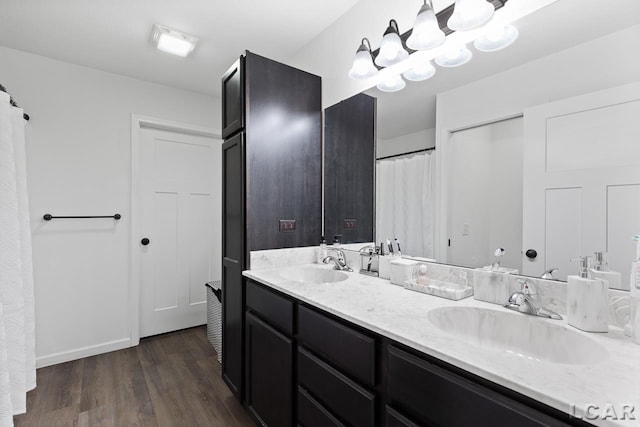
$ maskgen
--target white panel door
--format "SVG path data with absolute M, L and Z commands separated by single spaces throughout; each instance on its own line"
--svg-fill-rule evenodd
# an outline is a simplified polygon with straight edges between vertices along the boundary
M 523 189 L 523 274 L 538 276 L 549 268 L 560 268 L 555 277 L 565 280 L 568 275 L 577 273 L 577 265 L 570 262 L 570 258 L 593 255 L 594 251 L 607 251 L 610 255 L 610 266 L 623 274 L 622 284 L 628 288 L 630 264 L 635 254 L 631 236 L 640 232 L 640 196 L 640 96 L 640 84 L 636 83 L 550 103 L 526 110 L 524 116 Z M 524 253 L 527 249 L 535 249 L 539 255 L 534 259 L 528 258 Z
M 220 194 L 221 140 L 212 138 L 156 129 L 142 128 L 140 132 L 140 226 L 141 234 L 137 237 L 140 241 L 140 336 L 143 337 L 199 325 L 206 323 L 206 295 L 204 283 L 220 279 Z

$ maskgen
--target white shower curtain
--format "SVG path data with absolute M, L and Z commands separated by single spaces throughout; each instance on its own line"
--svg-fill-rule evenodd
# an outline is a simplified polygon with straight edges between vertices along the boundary
M 435 187 L 434 183 L 435 153 L 432 151 L 413 155 L 377 161 L 376 169 L 376 236 L 379 241 L 384 241 L 388 239 L 399 238 L 403 254 L 420 257 L 433 258 L 433 241 L 434 195 Z
M 13 426 L 13 415 L 26 412 L 26 392 L 36 387 L 35 360 L 35 334 L 31 237 L 27 191 L 26 171 L 25 128 L 22 110 L 10 106 L 10 98 L 5 92 L 0 92 L 0 427 Z

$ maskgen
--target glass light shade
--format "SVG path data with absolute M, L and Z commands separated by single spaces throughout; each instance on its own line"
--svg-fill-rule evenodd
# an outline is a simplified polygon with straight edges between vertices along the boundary
M 377 74 L 378 70 L 374 65 L 370 49 L 365 44 L 365 40 L 366 40 L 368 44 L 368 40 L 363 39 L 361 46 L 357 50 L 352 67 L 348 73 L 348 76 L 353 79 L 360 80 L 365 80 L 372 77 Z
M 403 77 L 411 81 L 421 81 L 426 80 L 434 76 L 436 71 L 434 67 L 429 60 L 415 65 L 410 69 L 403 73 Z
M 379 52 L 375 60 L 375 64 L 382 67 L 387 67 L 398 63 L 408 58 L 409 54 L 404 48 L 401 41 L 398 28 L 395 20 L 391 20 L 390 24 L 386 31 L 380 44 Z
M 400 75 L 395 75 L 378 84 L 377 87 L 380 90 L 384 92 L 394 92 L 402 90 L 406 86 L 406 82 L 402 78 Z
M 514 43 L 519 34 L 518 29 L 511 25 L 505 26 L 497 26 L 488 28 L 484 35 L 474 41 L 474 47 L 480 51 L 487 52 L 496 51 L 507 47 Z
M 472 53 L 466 46 L 452 45 L 446 48 L 443 53 L 435 58 L 435 62 L 440 66 L 445 67 L 456 67 L 465 64 L 472 58 Z
M 493 5 L 485 0 L 456 0 L 453 13 L 449 19 L 447 25 L 449 28 L 455 31 L 465 31 L 481 27 L 488 22 L 493 16 L 495 9 Z
M 442 45 L 445 41 L 445 34 L 440 28 L 438 22 L 431 4 L 430 0 L 421 7 L 415 20 L 411 35 L 407 40 L 407 45 L 410 49 L 417 50 L 428 50 Z

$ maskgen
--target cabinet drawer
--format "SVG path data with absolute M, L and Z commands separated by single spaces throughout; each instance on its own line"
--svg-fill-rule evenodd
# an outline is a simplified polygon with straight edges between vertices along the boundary
M 385 406 L 385 427 L 419 427 L 418 425 L 409 420 L 389 406 Z
M 566 426 L 569 425 L 514 400 L 435 365 L 392 346 L 388 346 L 387 402 L 421 425 L 454 427 L 459 426 L 497 426 L 497 425 L 530 427 L 555 426 Z
M 271 291 L 266 288 L 248 280 L 246 287 L 246 305 L 253 311 L 258 314 L 267 322 L 289 336 L 293 335 L 293 302 Z
M 371 387 L 375 386 L 375 343 L 374 339 L 306 307 L 299 306 L 298 313 L 298 337 L 301 342 L 345 373 L 367 386 Z
M 364 389 L 301 347 L 298 347 L 298 381 L 300 386 L 308 391 L 308 393 L 344 423 L 355 426 L 373 426 L 375 415 L 375 395 Z
M 298 425 L 305 427 L 326 427 L 328 426 L 343 427 L 345 426 L 338 420 L 326 409 L 312 397 L 302 388 L 298 386 Z

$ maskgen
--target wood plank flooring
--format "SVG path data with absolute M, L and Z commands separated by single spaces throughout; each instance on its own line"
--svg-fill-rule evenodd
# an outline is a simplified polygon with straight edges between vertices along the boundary
M 160 426 L 172 427 L 221 426 L 242 427 L 255 425 L 221 379 L 220 366 L 216 359 L 216 355 L 206 337 L 206 328 L 203 326 L 142 339 L 139 346 L 43 368 L 37 370 L 37 388 L 27 394 L 27 413 L 13 418 L 16 427 L 54 427 L 58 426 L 99 427 Z

